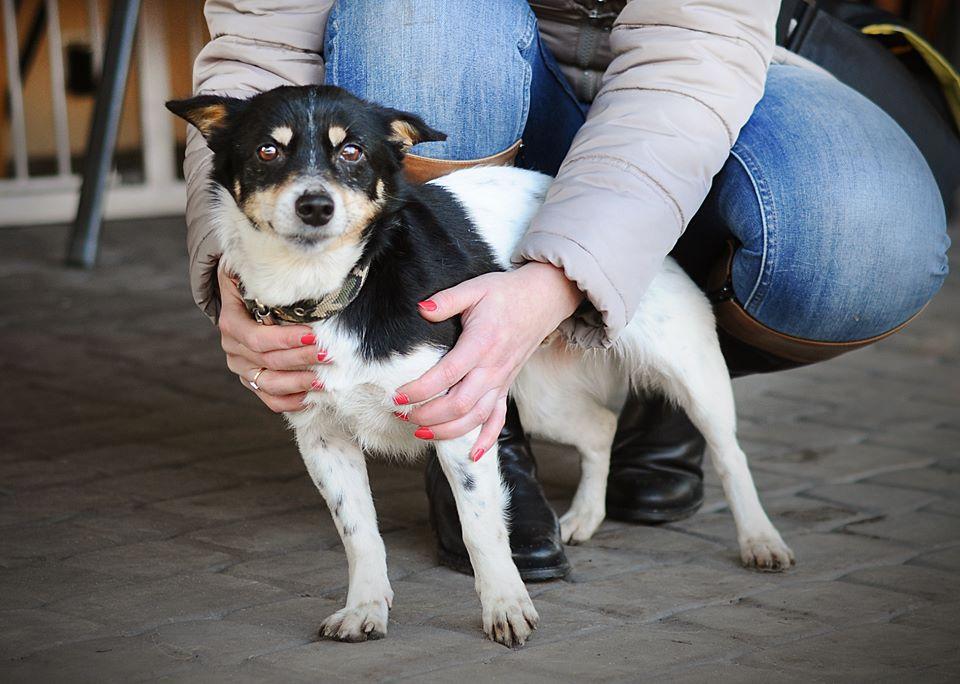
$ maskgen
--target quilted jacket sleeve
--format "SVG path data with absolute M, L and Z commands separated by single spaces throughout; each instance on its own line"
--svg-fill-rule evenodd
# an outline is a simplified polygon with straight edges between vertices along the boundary
M 514 260 L 548 262 L 560 267 L 586 294 L 592 306 L 565 323 L 562 329 L 574 342 L 586 346 L 609 346 L 634 314 L 639 301 L 663 261 L 708 193 L 712 177 L 721 169 L 738 134 L 761 97 L 772 52 L 779 0 L 633 0 L 624 7 L 610 35 L 614 59 L 605 73 L 602 86 L 542 206 L 520 246 Z
M 322 83 L 324 75 L 322 41 L 328 16 L 333 0 L 291 2 L 282 0 L 207 0 L 204 11 L 212 40 L 203 48 L 194 65 L 194 92 L 246 97 L 282 85 L 302 85 Z M 187 232 L 191 287 L 196 303 L 212 318 L 216 318 L 219 304 L 215 272 L 220 253 L 210 216 L 208 197 L 208 178 L 212 156 L 200 134 L 190 126 L 188 133 L 184 169 L 187 186 Z

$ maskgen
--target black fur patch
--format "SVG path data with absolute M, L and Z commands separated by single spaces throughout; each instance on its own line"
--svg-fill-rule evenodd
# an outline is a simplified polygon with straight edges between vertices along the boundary
M 370 227 L 365 258 L 371 265 L 366 282 L 354 302 L 339 315 L 348 329 L 359 335 L 365 357 L 379 360 L 393 353 L 406 353 L 421 344 L 428 343 L 445 350 L 451 348 L 461 332 L 459 317 L 438 323 L 426 322 L 419 313 L 417 304 L 442 290 L 484 273 L 500 270 L 488 246 L 477 234 L 465 212 L 450 193 L 442 188 L 430 185 L 411 187 L 401 181 L 397 207 L 383 216 Z

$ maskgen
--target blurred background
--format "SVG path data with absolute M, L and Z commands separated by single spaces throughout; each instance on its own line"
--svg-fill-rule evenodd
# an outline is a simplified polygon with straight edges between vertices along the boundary
M 0 133 L 0 225 L 27 225 L 71 222 L 75 216 L 83 162 L 99 80 L 110 5 L 109 0 L 2 0 L 2 49 L 0 53 L 0 89 L 3 93 Z M 163 101 L 190 93 L 192 61 L 207 39 L 201 0 L 145 0 L 142 6 L 130 73 L 124 98 L 113 167 L 107 186 L 105 216 L 108 220 L 180 214 L 184 198 L 180 167 L 185 125 L 167 114 Z M 903 19 L 941 51 L 954 65 L 960 64 L 960 3 L 953 0 L 875 0 L 869 4 Z
M 0 54 L 0 87 L 4 94 L 0 127 L 0 225 L 16 225 L 71 222 L 75 215 L 83 163 L 99 81 L 111 0 L 2 0 L 2 50 Z M 140 11 L 139 24 L 123 103 L 112 174 L 106 198 L 106 218 L 132 218 L 182 213 L 185 195 L 179 170 L 186 125 L 168 114 L 163 105 L 168 98 L 190 94 L 192 61 L 208 38 L 200 0 L 145 0 Z

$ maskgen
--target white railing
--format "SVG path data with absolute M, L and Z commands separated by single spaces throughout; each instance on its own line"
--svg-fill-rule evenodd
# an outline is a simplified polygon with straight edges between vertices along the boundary
M 12 178 L 0 178 L 0 226 L 72 222 L 76 213 L 80 184 L 79 176 L 71 172 L 71 153 L 63 53 L 58 0 L 43 0 L 46 6 L 46 35 L 49 48 L 51 100 L 53 111 L 52 139 L 55 147 L 55 173 L 51 175 L 31 175 L 29 169 L 27 129 L 28 123 L 19 64 L 20 48 L 16 21 L 14 0 L 0 0 L 9 107 L 10 152 L 14 174 Z M 141 11 L 136 48 L 138 84 L 129 83 L 139 92 L 140 141 L 143 163 L 142 181 L 135 183 L 122 182 L 118 174 L 112 174 L 106 195 L 105 218 L 130 218 L 174 214 L 184 211 L 185 185 L 176 176 L 176 145 L 172 118 L 163 107 L 171 91 L 163 7 L 163 0 L 145 0 Z M 93 47 L 95 68 L 99 71 L 104 39 L 98 0 L 86 0 L 90 42 Z M 198 33 L 190 35 L 190 49 L 198 49 Z

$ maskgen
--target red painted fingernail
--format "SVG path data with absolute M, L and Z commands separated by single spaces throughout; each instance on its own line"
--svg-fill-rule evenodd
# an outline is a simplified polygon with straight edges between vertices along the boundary
M 393 399 L 394 403 L 398 405 L 405 405 L 409 403 L 409 399 L 405 394 L 401 392 L 397 392 Z
M 324 384 L 318 380 L 314 380 L 311 384 L 312 389 L 319 391 L 324 389 Z
M 414 436 L 420 439 L 426 440 L 430 440 L 434 438 L 434 433 L 430 428 L 426 427 L 420 427 L 415 431 Z
M 327 352 L 324 350 L 320 350 L 317 355 L 317 359 L 320 363 L 325 361 L 327 357 Z
M 310 345 L 315 344 L 316 340 L 316 335 L 312 334 L 307 334 L 303 335 L 300 339 L 302 345 Z
M 394 415 L 399 419 L 403 421 L 409 421 L 409 419 L 407 415 L 403 413 L 399 412 L 394 412 Z
M 438 307 L 436 303 L 432 300 L 428 299 L 418 303 L 419 308 L 424 311 L 431 312 L 436 311 Z
M 484 454 L 486 450 L 479 448 L 473 452 L 472 457 L 473 462 L 477 462 Z

